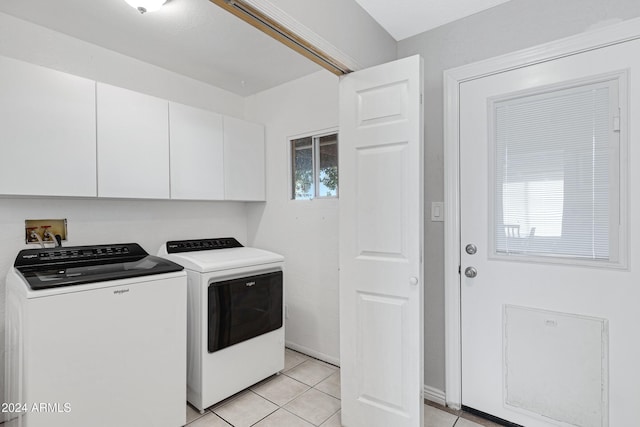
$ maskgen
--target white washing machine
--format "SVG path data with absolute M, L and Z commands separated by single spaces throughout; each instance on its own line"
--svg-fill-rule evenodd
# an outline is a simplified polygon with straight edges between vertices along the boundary
M 284 320 L 283 277 L 284 259 L 281 255 L 254 248 L 244 247 L 232 237 L 168 242 L 160 248 L 158 255 L 185 266 L 188 278 L 187 400 L 200 411 L 284 369 Z
M 6 425 L 14 427 L 135 427 L 139 426 L 176 427 L 186 424 L 186 274 L 181 266 L 156 256 L 150 256 L 137 243 L 22 250 L 6 278 L 6 408 Z

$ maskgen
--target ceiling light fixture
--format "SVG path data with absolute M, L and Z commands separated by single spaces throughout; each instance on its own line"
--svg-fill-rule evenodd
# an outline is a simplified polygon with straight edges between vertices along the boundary
M 137 10 L 142 14 L 155 11 L 161 8 L 161 6 L 168 0 L 125 0 L 128 4 Z

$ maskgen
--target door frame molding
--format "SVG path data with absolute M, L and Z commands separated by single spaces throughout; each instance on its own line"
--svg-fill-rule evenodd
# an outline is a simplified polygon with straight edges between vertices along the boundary
M 461 236 L 460 229 L 460 193 L 459 86 L 464 82 L 588 51 L 622 43 L 640 38 L 640 17 L 533 47 L 444 71 L 444 170 L 445 230 L 445 246 L 444 250 L 445 266 L 444 278 L 445 294 L 445 399 L 447 406 L 458 409 L 462 406 L 462 364 L 460 267 Z

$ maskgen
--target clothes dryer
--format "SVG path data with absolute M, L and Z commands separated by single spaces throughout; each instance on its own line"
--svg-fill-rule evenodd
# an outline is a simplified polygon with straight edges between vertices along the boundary
M 284 296 L 283 280 L 284 258 L 279 254 L 255 248 L 245 247 L 232 237 L 168 242 L 160 248 L 158 255 L 184 266 L 188 277 L 187 398 L 191 404 L 202 412 L 208 407 L 284 369 Z

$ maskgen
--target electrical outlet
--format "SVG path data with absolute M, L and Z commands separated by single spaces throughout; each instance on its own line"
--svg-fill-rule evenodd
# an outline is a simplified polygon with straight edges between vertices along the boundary
M 27 243 L 54 242 L 54 236 L 58 235 L 63 241 L 67 240 L 67 219 L 43 219 L 35 220 L 27 219 L 25 222 L 25 243 Z M 40 237 L 40 240 L 34 236 L 34 233 Z

